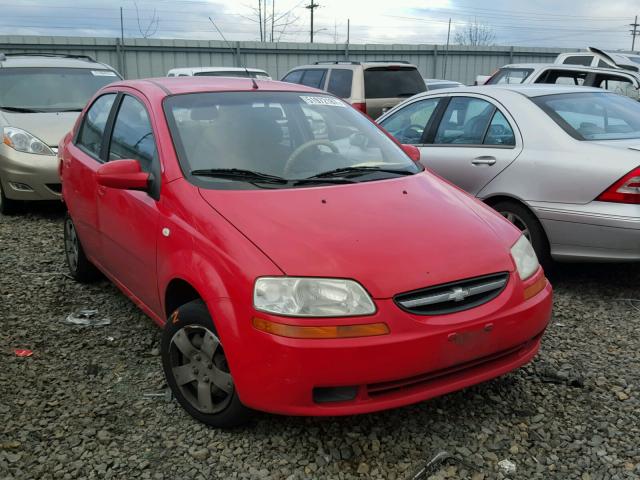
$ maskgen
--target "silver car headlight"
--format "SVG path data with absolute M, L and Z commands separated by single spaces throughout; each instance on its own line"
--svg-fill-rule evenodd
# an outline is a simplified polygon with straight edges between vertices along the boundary
M 531 244 L 523 234 L 512 247 L 510 251 L 521 279 L 525 280 L 533 275 L 539 269 L 539 263 L 535 252 Z
M 28 132 L 19 128 L 13 127 L 4 127 L 1 129 L 3 143 L 20 152 L 42 155 L 54 155 L 54 152 L 46 144 L 36 137 Z
M 291 316 L 312 317 L 332 317 L 366 315 L 375 313 L 376 309 L 372 299 L 360 284 L 352 280 L 340 279 L 300 277 L 263 277 L 256 280 L 254 288 L 254 307 L 258 310 L 275 314 Z

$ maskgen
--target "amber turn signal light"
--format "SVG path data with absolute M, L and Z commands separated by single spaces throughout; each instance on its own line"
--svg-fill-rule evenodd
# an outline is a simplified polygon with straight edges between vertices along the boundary
M 260 318 L 254 317 L 252 323 L 254 327 L 258 330 L 274 335 L 291 338 L 310 339 L 324 339 L 347 338 L 377 336 L 389 334 L 389 329 L 386 323 L 378 323 L 347 325 L 327 326 L 306 326 L 283 324 L 274 322 Z
M 547 281 L 546 277 L 543 275 L 532 284 L 528 286 L 524 289 L 524 299 L 527 300 L 535 296 L 546 287 Z

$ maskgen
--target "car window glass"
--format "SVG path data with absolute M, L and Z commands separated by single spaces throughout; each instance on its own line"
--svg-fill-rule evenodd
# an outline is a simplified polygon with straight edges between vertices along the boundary
M 300 83 L 310 87 L 322 89 L 324 84 L 324 80 L 326 72 L 326 69 L 310 69 L 305 71 L 303 75 Z
M 300 83 L 301 78 L 303 73 L 303 70 L 297 70 L 291 72 L 285 76 L 282 80 L 283 81 L 293 83 Z
M 518 84 L 523 83 L 526 78 L 533 72 L 533 69 L 525 69 L 507 68 L 503 68 L 487 80 L 485 84 Z
M 586 66 L 590 66 L 592 62 L 594 57 L 591 55 L 577 55 L 573 56 L 569 56 L 561 63 L 566 64 L 581 65 Z
M 614 75 L 600 74 L 595 78 L 594 86 L 608 90 L 616 93 L 634 98 L 637 98 L 638 94 L 637 90 L 633 85 L 630 79 Z
M 434 142 L 436 144 L 473 144 L 478 145 L 482 144 L 484 136 L 492 117 L 495 107 L 487 101 L 475 98 L 465 97 L 453 97 L 449 103 L 438 128 Z
M 426 86 L 422 77 L 416 68 L 408 66 L 404 67 L 393 66 L 391 67 L 374 67 L 364 70 L 365 98 L 408 98 L 418 93 L 426 91 Z
M 611 66 L 603 60 L 599 60 L 597 67 L 608 68 Z
M 107 121 L 116 96 L 116 94 L 105 94 L 97 99 L 87 111 L 83 121 L 77 141 L 77 145 L 81 146 L 94 156 L 99 157 L 103 141 L 103 136 Z
M 156 154 L 155 140 L 147 112 L 143 104 L 127 94 L 121 104 L 115 121 L 109 149 L 109 160 L 126 159 L 134 159 L 138 161 L 143 171 L 150 172 L 152 164 Z
M 331 69 L 327 91 L 342 98 L 347 98 L 351 96 L 351 90 L 353 74 L 353 71 L 348 69 Z
M 511 146 L 515 145 L 515 138 L 513 130 L 504 115 L 498 110 L 496 110 L 485 136 L 483 144 L 488 145 L 502 145 Z
M 385 129 L 401 143 L 406 144 L 420 144 L 423 133 L 429 122 L 439 102 L 439 98 L 431 98 L 412 103 L 403 108 L 384 120 L 381 124 Z
M 563 85 L 580 86 L 584 85 L 585 80 L 587 76 L 587 72 L 570 71 L 560 70 L 549 70 L 547 73 L 540 76 L 535 83 L 556 84 Z

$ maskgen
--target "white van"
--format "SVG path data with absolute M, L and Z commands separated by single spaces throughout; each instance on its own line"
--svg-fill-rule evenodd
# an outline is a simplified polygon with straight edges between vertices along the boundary
M 266 80 L 271 80 L 270 75 L 264 70 L 252 68 L 228 67 L 189 67 L 187 68 L 176 68 L 169 70 L 167 76 L 170 77 L 193 76 L 215 76 L 238 77 L 249 77 Z

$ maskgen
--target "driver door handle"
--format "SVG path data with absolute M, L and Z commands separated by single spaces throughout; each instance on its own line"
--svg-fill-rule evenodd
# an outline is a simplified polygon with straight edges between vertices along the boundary
M 479 156 L 472 160 L 472 164 L 477 166 L 480 165 L 486 165 L 490 166 L 495 164 L 496 162 L 496 158 L 492 156 Z

